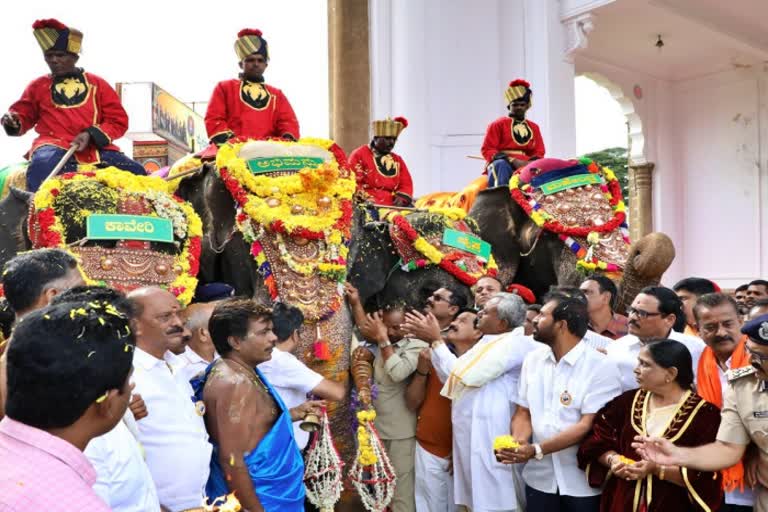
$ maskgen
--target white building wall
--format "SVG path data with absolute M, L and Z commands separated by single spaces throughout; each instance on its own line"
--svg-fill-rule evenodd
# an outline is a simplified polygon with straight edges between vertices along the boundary
M 677 258 L 665 276 L 664 284 L 671 285 L 680 278 L 694 275 L 711 278 L 724 288 L 732 288 L 752 279 L 768 276 L 768 157 L 768 73 L 756 70 L 732 71 L 680 82 L 667 82 L 638 72 L 596 61 L 581 55 L 576 60 L 577 74 L 597 73 L 619 87 L 632 101 L 632 106 L 641 119 L 645 138 L 644 157 L 654 164 L 654 229 L 668 234 L 676 244 Z M 638 84 L 643 90 L 642 99 L 634 98 L 632 90 Z
M 672 91 L 675 116 L 681 129 L 674 141 L 678 146 L 683 183 L 680 207 L 683 239 L 680 255 L 686 275 L 701 275 L 711 277 L 723 287 L 734 287 L 751 279 L 768 276 L 768 183 L 768 72 L 748 70 L 726 72 L 674 84 Z
M 531 81 L 534 92 L 533 107 L 529 113 L 530 118 L 541 125 L 549 154 L 553 156 L 572 156 L 575 151 L 573 93 L 573 66 L 563 60 L 564 36 L 557 0 L 476 0 L 471 3 L 461 0 L 371 0 L 371 36 L 372 114 L 374 118 L 401 115 L 409 119 L 409 126 L 399 138 L 395 151 L 404 157 L 413 175 L 416 195 L 443 190 L 458 190 L 482 173 L 484 162 L 466 157 L 479 154 L 486 127 L 493 120 L 507 113 L 503 95 L 507 83 L 520 76 Z

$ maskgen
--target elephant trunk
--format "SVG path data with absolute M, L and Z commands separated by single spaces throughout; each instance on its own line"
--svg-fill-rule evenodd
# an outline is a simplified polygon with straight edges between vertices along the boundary
M 619 287 L 619 295 L 616 307 L 617 312 L 624 314 L 626 309 L 632 302 L 638 293 L 645 287 L 659 284 L 664 273 L 668 269 L 675 257 L 675 249 L 671 239 L 663 233 L 655 232 L 647 235 L 636 242 L 630 247 L 627 261 Z

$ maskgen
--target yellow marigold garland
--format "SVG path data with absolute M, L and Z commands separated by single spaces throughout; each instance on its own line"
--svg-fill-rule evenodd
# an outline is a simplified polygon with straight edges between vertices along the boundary
M 376 413 L 374 409 L 357 411 L 357 417 L 359 425 L 357 431 L 358 447 L 358 462 L 363 466 L 369 466 L 375 464 L 378 460 L 372 444 L 371 435 L 369 428 L 371 424 L 376 418 Z
M 336 161 L 327 162 L 316 168 L 305 168 L 292 175 L 274 177 L 254 174 L 248 169 L 246 161 L 237 155 L 245 143 L 224 144 L 218 151 L 216 164 L 218 169 L 226 169 L 226 174 L 239 182 L 249 193 L 243 211 L 252 219 L 264 226 L 269 226 L 279 221 L 289 234 L 301 229 L 316 232 L 333 231 L 334 226 L 345 213 L 339 202 L 351 199 L 356 187 L 355 180 L 342 171 Z M 333 142 L 319 139 L 300 139 L 299 144 L 314 144 L 326 148 Z M 317 204 L 318 196 L 323 196 L 331 200 L 323 207 Z M 281 144 L 297 144 L 288 142 L 270 141 Z M 342 235 L 335 235 L 334 239 L 340 239 Z

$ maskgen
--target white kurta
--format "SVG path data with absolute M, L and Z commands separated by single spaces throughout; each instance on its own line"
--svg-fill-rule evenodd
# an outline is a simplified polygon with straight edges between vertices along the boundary
M 473 512 L 522 510 L 524 495 L 519 466 L 498 463 L 492 450 L 495 437 L 509 433 L 511 417 L 514 413 L 520 371 L 525 355 L 541 346 L 529 337 L 516 336 L 509 342 L 516 343 L 516 348 L 510 355 L 506 373 L 478 388 L 468 388 L 463 395 L 452 403 L 454 480 L 455 504 L 468 506 Z M 442 380 L 449 374 L 456 358 L 444 345 L 439 345 L 433 352 L 433 364 Z M 475 347 L 480 347 L 498 337 L 494 335 L 485 335 Z

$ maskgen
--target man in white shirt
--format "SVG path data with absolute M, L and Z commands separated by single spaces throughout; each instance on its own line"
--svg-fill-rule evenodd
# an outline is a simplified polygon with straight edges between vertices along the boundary
M 174 295 L 156 286 L 135 290 L 129 294 L 135 310 L 135 315 L 132 323 L 137 345 L 134 356 L 134 373 L 135 391 L 141 394 L 146 404 L 148 416 L 138 421 L 139 439 L 145 450 L 147 464 L 154 480 L 161 505 L 172 512 L 177 512 L 198 507 L 203 503 L 204 489 L 208 477 L 212 450 L 203 420 L 204 408 L 192 401 L 193 391 L 188 381 L 172 369 L 170 347 L 180 343 L 183 329 L 179 315 L 180 307 Z
M 524 335 L 523 325 L 527 306 L 517 294 L 499 293 L 490 298 L 477 316 L 477 327 L 484 336 L 470 349 L 457 359 L 442 341 L 433 339 L 433 366 L 445 384 L 441 393 L 452 400 L 454 484 L 455 503 L 466 507 L 474 512 L 523 510 L 522 488 L 518 471 L 497 461 L 493 452 L 494 439 L 508 431 L 511 418 L 514 413 L 520 370 L 525 356 L 540 345 Z M 415 323 L 406 329 L 417 329 Z
M 105 501 L 114 512 L 160 512 L 160 506 L 155 486 L 138 440 L 138 426 L 132 411 L 128 409 L 119 423 L 109 432 L 93 439 L 89 442 L 84 452 L 96 471 L 97 479 L 93 486 L 94 491 Z M 129 320 L 133 315 L 133 307 L 123 294 L 113 289 L 99 286 L 78 286 L 54 297 L 50 304 L 97 303 L 109 303 Z
M 273 308 L 272 314 L 273 331 L 277 339 L 271 359 L 259 364 L 258 368 L 276 390 L 289 410 L 307 401 L 307 395 L 328 400 L 339 401 L 344 399 L 346 392 L 344 384 L 326 379 L 320 374 L 312 370 L 292 354 L 299 341 L 299 331 L 304 319 L 301 309 L 279 302 Z M 309 439 L 309 434 L 300 428 L 301 422 L 293 422 L 294 438 L 300 450 L 305 448 Z
M 186 380 L 190 380 L 197 375 L 203 372 L 211 362 L 218 357 L 208 327 L 209 320 L 217 302 L 191 304 L 180 313 L 185 327 L 190 333 L 190 337 L 182 353 L 178 356 L 183 365 L 180 370 Z
M 629 334 L 609 344 L 607 348 L 608 357 L 618 367 L 622 381 L 622 391 L 638 388 L 633 371 L 637 365 L 637 357 L 643 345 L 657 339 L 671 339 L 683 343 L 691 353 L 694 372 L 696 374 L 700 357 L 705 345 L 701 339 L 674 331 L 673 326 L 684 317 L 682 302 L 675 292 L 666 287 L 646 287 L 635 298 L 627 312 L 629 320 Z
M 501 451 L 498 458 L 505 463 L 526 463 L 523 472 L 528 510 L 555 512 L 598 512 L 600 503 L 600 491 L 590 487 L 583 471 L 578 468 L 576 455 L 579 443 L 590 430 L 595 413 L 610 400 L 620 393 L 620 378 L 615 366 L 603 355 L 589 348 L 582 340 L 587 330 L 588 316 L 586 304 L 578 299 L 555 294 L 547 297 L 540 313 L 534 322 L 534 339 L 546 345 L 529 354 L 523 364 L 516 401 L 518 406 L 512 421 L 512 434 L 521 447 Z

